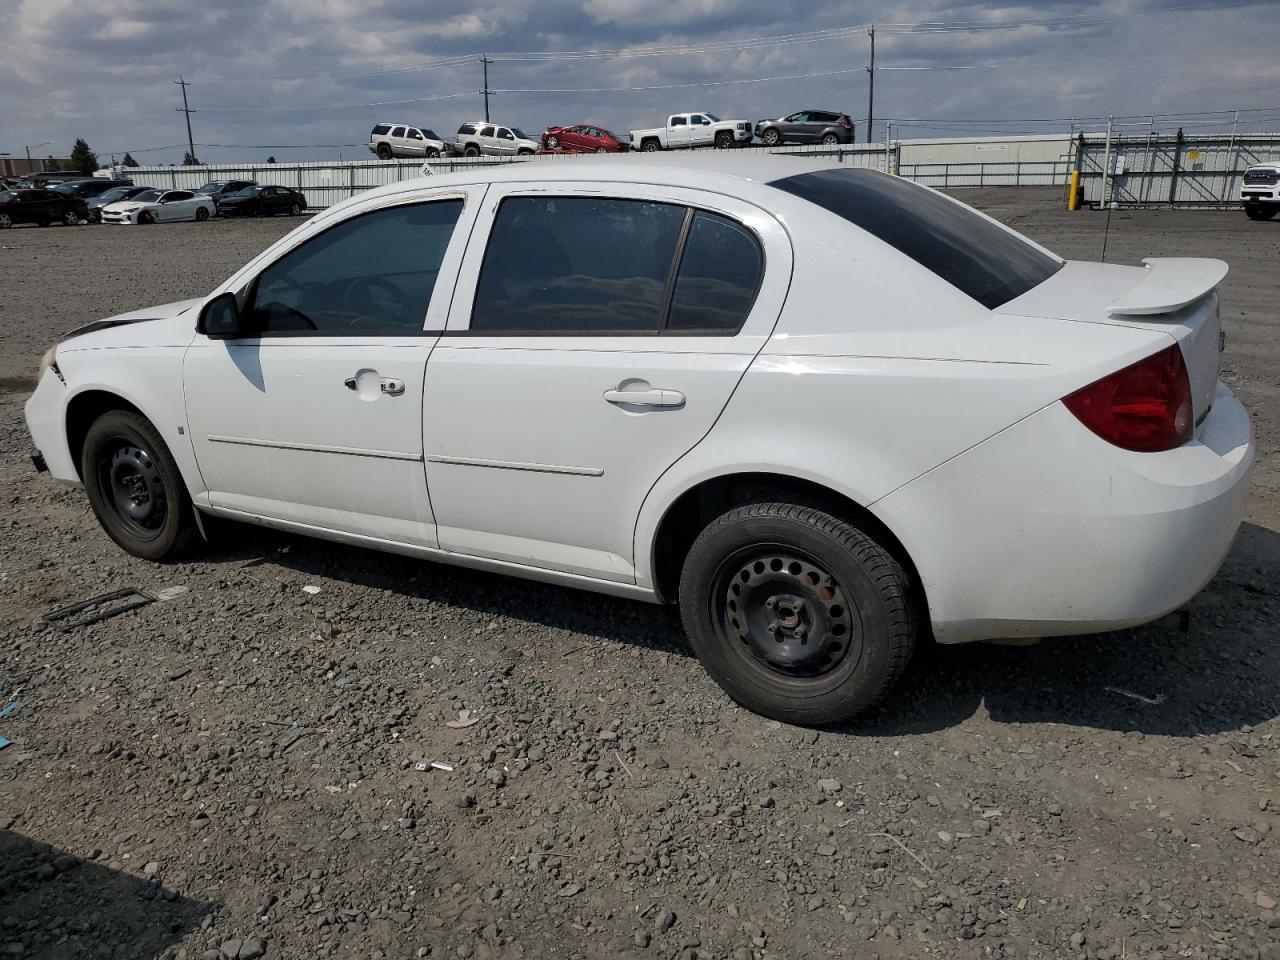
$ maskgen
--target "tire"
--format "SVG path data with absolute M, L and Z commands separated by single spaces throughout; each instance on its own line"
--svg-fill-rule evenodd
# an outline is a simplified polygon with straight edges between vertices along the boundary
M 440 151 L 435 148 L 428 148 L 426 151 L 426 159 L 438 159 L 440 156 Z
M 1270 205 L 1251 204 L 1245 206 L 1245 212 L 1249 219 L 1257 221 L 1268 221 L 1274 218 L 1278 211 L 1277 207 Z
M 138 215 L 138 219 L 137 221 L 139 225 L 150 225 L 155 223 L 155 217 L 153 213 L 148 211 L 143 211 Z
M 475 144 L 468 144 L 464 149 L 464 156 L 471 157 L 479 157 L 481 153 L 480 149 Z
M 609 152 L 607 148 L 603 147 L 599 147 L 594 151 L 597 155 L 601 154 L 605 154 Z
M 153 561 L 174 560 L 190 552 L 201 541 L 191 503 L 178 468 L 160 435 L 146 418 L 132 411 L 112 410 L 99 417 L 88 429 L 81 457 L 81 472 L 91 507 L 108 536 L 130 555 Z
M 549 149 L 557 149 L 560 144 L 558 137 L 559 136 L 551 135 L 546 138 L 546 147 Z
M 697 656 L 713 679 L 739 704 L 766 717 L 797 724 L 824 725 L 846 720 L 879 704 L 900 677 L 915 647 L 917 628 L 907 572 L 885 549 L 856 527 L 820 509 L 786 502 L 755 502 L 729 510 L 707 526 L 696 539 L 685 560 L 679 585 L 679 604 L 684 627 Z
M 775 128 L 768 128 L 764 131 L 761 139 L 766 146 L 778 146 L 781 142 L 781 137 L 779 131 Z
M 291 216 L 297 217 L 301 215 L 303 211 L 303 207 L 300 203 L 294 202 L 291 206 L 289 211 Z
M 732 147 L 734 143 L 734 138 L 732 133 L 728 131 L 722 131 L 716 135 L 714 144 L 717 149 L 728 149 Z
M 0 212 L 0 229 L 7 229 L 13 227 L 13 221 L 11 216 L 7 213 Z
M 381 143 L 377 145 L 376 156 L 383 161 L 392 159 L 393 155 L 389 144 Z
M 522 148 L 517 151 L 517 156 L 530 156 L 534 155 L 535 151 L 531 149 L 526 148 Z
M 195 218 L 197 222 L 203 222 L 208 220 L 210 215 L 207 209 L 203 207 L 199 207 L 196 211 Z
M 660 150 L 660 144 L 658 140 L 650 138 L 643 141 L 641 145 L 641 152 L 656 152 Z
M 826 133 L 821 138 L 821 143 L 828 146 L 835 145 L 839 142 L 836 134 L 832 133 Z
M 77 226 L 80 222 L 79 214 L 72 210 L 66 210 L 60 219 L 63 224 L 67 226 Z

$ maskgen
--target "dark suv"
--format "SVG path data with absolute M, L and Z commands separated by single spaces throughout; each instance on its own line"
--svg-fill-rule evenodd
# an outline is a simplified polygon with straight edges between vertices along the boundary
M 50 189 L 66 196 L 77 197 L 88 200 L 116 187 L 128 187 L 133 186 L 132 180 L 125 178 L 119 179 L 93 178 L 77 181 L 73 181 L 51 186 Z
M 71 197 L 50 190 L 38 189 L 24 189 L 12 191 L 0 192 L 0 228 L 6 228 L 18 223 L 34 223 L 44 227 L 56 221 L 68 225 L 74 225 L 88 219 L 87 203 L 83 198 Z
M 854 124 L 847 114 L 830 111 L 805 110 L 773 120 L 762 120 L 756 123 L 754 133 L 767 147 L 789 142 L 796 143 L 821 143 L 829 145 L 853 143 L 854 137 Z

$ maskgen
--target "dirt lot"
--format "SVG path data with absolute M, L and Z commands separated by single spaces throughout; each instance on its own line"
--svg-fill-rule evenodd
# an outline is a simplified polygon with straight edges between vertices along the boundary
M 1220 255 L 1234 266 L 1225 290 L 1226 378 L 1254 412 L 1261 452 L 1246 525 L 1222 573 L 1199 598 L 1190 635 L 1154 627 L 1019 649 L 985 646 L 925 651 L 888 708 L 857 727 L 817 733 L 765 721 L 731 705 L 691 658 L 671 611 L 246 529 L 202 562 L 162 568 L 125 557 L 98 529 L 82 497 L 31 473 L 20 409 L 39 352 L 63 330 L 116 311 L 201 293 L 293 224 L 285 220 L 162 226 L 17 229 L 0 234 L 0 486 L 9 504 L 0 528 L 0 708 L 16 690 L 20 704 L 0 722 L 0 879 L 0 955 L 24 957 L 636 957 L 1280 958 L 1280 654 L 1275 641 L 1280 615 L 1279 223 L 1250 223 L 1241 214 L 1144 211 L 1113 216 L 1106 257 L 1127 263 L 1151 255 Z M 1068 257 L 1097 258 L 1106 217 L 1057 211 L 1052 196 L 1004 191 L 964 196 Z M 53 606 L 126 585 L 188 592 L 85 629 L 61 634 L 35 622 Z M 418 771 L 414 761 L 439 759 L 455 769 Z M 448 728 L 465 710 L 476 725 Z

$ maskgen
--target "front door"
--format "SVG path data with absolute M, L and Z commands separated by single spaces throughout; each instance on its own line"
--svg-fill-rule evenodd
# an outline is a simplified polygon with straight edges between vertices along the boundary
M 244 283 L 245 313 L 252 336 L 222 342 L 198 336 L 184 359 L 184 380 L 191 436 L 210 507 L 415 546 L 435 546 L 436 536 L 423 467 L 421 422 L 426 361 L 444 320 L 468 227 L 482 193 L 479 188 L 454 189 L 407 200 L 388 197 L 387 205 L 315 231 Z
M 634 528 L 643 499 L 662 473 L 706 435 L 773 327 L 790 279 L 791 247 L 778 222 L 744 201 L 696 191 L 620 184 L 601 197 L 599 184 L 560 184 L 542 191 L 491 186 L 461 272 L 448 327 L 428 362 L 424 426 L 426 468 L 442 549 L 620 582 L 635 581 Z M 766 251 L 770 270 L 760 281 Z

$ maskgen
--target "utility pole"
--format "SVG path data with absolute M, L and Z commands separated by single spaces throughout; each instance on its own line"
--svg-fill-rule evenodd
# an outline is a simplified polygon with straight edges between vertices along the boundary
M 481 91 L 484 97 L 484 116 L 487 124 L 490 120 L 489 97 L 491 92 L 489 88 L 487 67 L 491 61 L 487 58 L 487 54 L 482 54 L 481 59 L 483 67 L 483 90 Z
M 195 153 L 190 119 L 190 115 L 193 111 L 189 108 L 187 98 L 187 87 L 189 83 L 183 79 L 181 74 L 179 80 L 173 82 L 182 88 L 183 108 L 175 108 L 176 112 L 182 112 L 185 114 L 189 145 L 190 156 L 194 162 L 197 158 Z
M 870 62 L 867 70 L 869 77 L 868 108 L 866 130 L 866 141 L 869 145 L 872 141 L 872 130 L 874 107 L 875 47 L 875 29 L 873 25 L 868 31 L 870 39 Z

